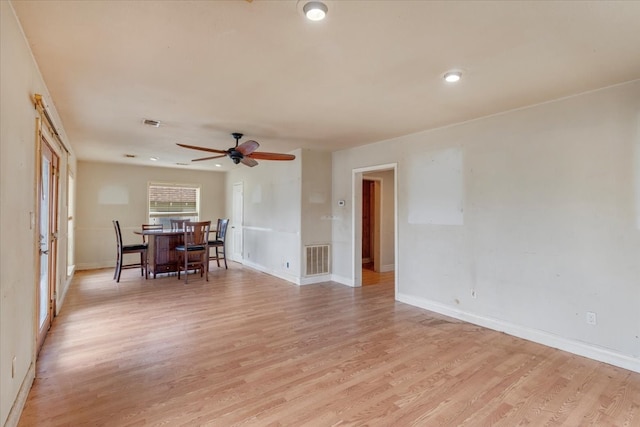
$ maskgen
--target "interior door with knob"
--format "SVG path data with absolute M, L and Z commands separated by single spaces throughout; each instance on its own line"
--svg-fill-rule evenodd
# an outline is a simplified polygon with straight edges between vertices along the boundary
M 39 232 L 39 278 L 37 292 L 38 331 L 37 346 L 38 352 L 43 343 L 52 321 L 55 305 L 54 295 L 55 289 L 57 240 L 58 190 L 58 184 L 59 176 L 58 172 L 59 158 L 43 137 L 40 142 L 41 154 L 39 182 L 38 188 L 39 220 L 38 228 Z
M 232 216 L 231 220 L 232 238 L 232 244 L 231 259 L 238 262 L 243 262 L 243 183 L 241 182 L 233 184 L 232 203 Z

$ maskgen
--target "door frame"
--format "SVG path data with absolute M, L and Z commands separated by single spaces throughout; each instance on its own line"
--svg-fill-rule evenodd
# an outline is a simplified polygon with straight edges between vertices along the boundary
M 352 169 L 352 227 L 351 232 L 352 252 L 351 256 L 352 262 L 352 269 L 351 282 L 354 287 L 362 287 L 362 185 L 363 175 L 368 172 L 393 170 L 394 178 L 394 266 L 394 283 L 396 299 L 398 294 L 399 262 L 398 243 L 399 239 L 398 226 L 398 163 L 389 163 Z
M 230 251 L 231 253 L 230 259 L 243 264 L 243 252 L 244 248 L 243 241 L 244 205 L 244 185 L 243 181 L 232 183 L 231 210 L 231 232 L 232 238 L 231 242 L 234 249 Z M 240 188 L 241 206 L 240 219 L 240 223 L 236 225 L 236 199 L 236 188 Z
M 61 211 L 59 203 L 61 190 L 60 183 L 60 172 L 62 161 L 62 157 L 57 145 L 53 143 L 54 139 L 46 127 L 42 125 L 42 121 L 38 117 L 37 122 L 37 142 L 36 179 L 35 246 L 36 259 L 35 295 L 36 354 L 38 354 L 43 344 L 56 312 L 56 295 L 58 287 L 58 247 L 60 228 L 59 220 Z M 41 223 L 43 182 L 42 171 L 43 164 L 42 160 L 46 150 L 50 152 L 53 160 L 49 176 L 49 185 L 46 191 L 49 198 L 47 218 L 48 226 L 48 236 L 44 236 L 48 242 L 47 270 L 48 277 L 47 294 L 47 313 L 41 327 L 40 316 L 42 260 L 40 250 Z

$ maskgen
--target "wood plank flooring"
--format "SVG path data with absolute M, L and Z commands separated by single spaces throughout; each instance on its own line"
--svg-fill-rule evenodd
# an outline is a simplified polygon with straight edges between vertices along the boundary
M 60 316 L 56 318 L 38 360 L 36 379 L 20 420 L 20 426 L 363 426 L 640 426 L 640 374 L 621 369 L 468 324 L 394 301 L 393 274 L 371 286 L 352 288 L 333 283 L 299 287 L 233 263 L 228 270 L 212 267 L 209 283 L 194 275 L 187 286 L 175 276 L 144 280 L 132 271 L 124 271 L 119 285 L 112 280 L 112 269 L 77 273 Z

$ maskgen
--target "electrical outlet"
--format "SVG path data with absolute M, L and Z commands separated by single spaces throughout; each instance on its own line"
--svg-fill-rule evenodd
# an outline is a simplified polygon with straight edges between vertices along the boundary
M 595 312 L 586 312 L 586 323 L 590 325 L 596 325 L 597 323 L 597 317 Z
M 472 289 L 471 292 L 471 296 L 474 300 L 475 299 L 477 298 L 477 294 L 475 289 Z

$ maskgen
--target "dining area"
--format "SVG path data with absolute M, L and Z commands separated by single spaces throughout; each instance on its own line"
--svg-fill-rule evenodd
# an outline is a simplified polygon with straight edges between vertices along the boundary
M 217 267 L 228 268 L 226 253 L 226 236 L 229 218 L 218 218 L 215 222 L 209 221 L 192 221 L 184 219 L 170 219 L 168 229 L 163 223 L 141 224 L 140 229 L 133 230 L 134 235 L 140 236 L 140 243 L 128 244 L 123 244 L 122 229 L 118 220 L 113 220 L 117 249 L 116 264 L 113 279 L 119 282 L 123 269 L 139 269 L 141 274 L 145 279 L 156 278 L 159 274 L 170 275 L 176 274 L 178 279 L 187 284 L 189 279 L 189 273 L 196 274 L 208 281 L 208 274 L 211 261 L 216 261 Z

